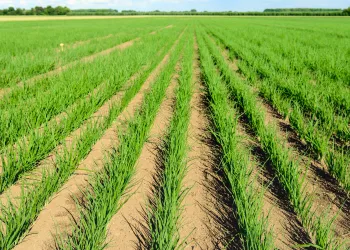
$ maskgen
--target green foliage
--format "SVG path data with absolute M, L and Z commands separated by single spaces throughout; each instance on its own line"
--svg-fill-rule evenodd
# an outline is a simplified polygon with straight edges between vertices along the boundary
M 271 232 L 268 229 L 267 218 L 262 216 L 262 194 L 253 189 L 252 180 L 257 177 L 252 176 L 252 169 L 249 165 L 249 154 L 241 148 L 239 136 L 237 133 L 237 119 L 238 117 L 232 109 L 229 101 L 230 95 L 223 81 L 218 74 L 210 53 L 203 40 L 203 34 L 198 32 L 198 40 L 200 55 L 201 65 L 209 97 L 209 103 L 212 121 L 215 127 L 212 133 L 221 148 L 222 157 L 220 166 L 223 170 L 228 181 L 228 190 L 230 190 L 232 197 L 235 203 L 236 211 L 235 217 L 238 221 L 240 238 L 244 249 L 254 249 L 258 250 L 269 249 L 273 249 L 273 241 Z M 261 118 L 261 114 L 255 112 L 257 119 Z M 230 242 L 225 243 L 230 245 Z M 250 108 L 253 108 L 250 104 Z
M 342 10 L 340 9 L 336 9 L 318 8 L 277 8 L 273 9 L 265 9 L 264 12 L 339 12 Z
M 71 10 L 66 7 L 58 6 L 54 8 L 50 6 L 44 7 L 37 6 L 29 10 L 21 9 L 15 9 L 11 7 L 7 9 L 0 10 L 0 15 L 88 15 L 112 15 L 181 15 L 192 15 L 229 16 L 334 16 L 349 15 L 349 10 L 347 9 L 343 10 L 339 9 L 310 9 L 306 8 L 284 9 L 267 9 L 262 12 L 253 11 L 245 12 L 230 11 L 218 12 L 214 12 L 206 11 L 200 12 L 195 9 L 191 9 L 190 11 L 147 11 L 125 10 L 118 12 L 118 10 L 110 9 L 81 9 Z
M 348 8 L 343 10 L 343 14 L 346 15 L 350 16 L 350 7 L 348 7 Z
M 14 7 L 10 7 L 7 9 L 0 10 L 0 15 L 65 15 L 70 12 L 70 9 L 67 7 L 58 6 L 56 7 L 55 8 L 49 5 L 50 6 L 45 7 L 37 6 L 29 10 L 18 8 L 15 11 Z
M 146 93 L 141 106 L 137 108 L 133 117 L 125 121 L 118 132 L 118 145 L 105 157 L 102 170 L 94 175 L 84 193 L 86 203 L 77 204 L 80 214 L 71 234 L 57 239 L 57 249 L 102 249 L 107 247 L 106 236 L 109 221 L 122 206 L 121 197 L 125 195 L 135 170 L 135 165 L 172 77 L 176 63 L 181 62 L 173 116 L 163 141 L 162 170 L 159 174 L 159 188 L 148 211 L 149 247 L 155 249 L 180 249 L 187 244 L 180 239 L 182 200 L 186 192 L 182 183 L 187 167 L 187 148 L 189 116 L 192 90 L 193 35 L 198 42 L 201 73 L 207 99 L 210 128 L 219 152 L 217 167 L 224 178 L 224 184 L 232 202 L 233 214 L 238 226 L 235 239 L 239 239 L 243 249 L 273 249 L 274 241 L 268 218 L 262 211 L 264 190 L 257 190 L 253 182 L 257 181 L 251 161 L 250 151 L 243 142 L 238 131 L 238 116 L 242 115 L 273 169 L 274 176 L 279 182 L 303 226 L 308 232 L 312 242 L 298 247 L 310 246 L 321 249 L 342 249 L 332 227 L 336 219 L 334 210 L 313 213 L 313 197 L 305 192 L 304 185 L 309 178 L 288 148 L 276 127 L 268 124 L 260 102 L 265 100 L 281 115 L 280 122 L 289 123 L 293 138 L 301 142 L 300 153 L 306 154 L 336 178 L 340 187 L 349 192 L 350 188 L 349 154 L 350 130 L 350 72 L 348 46 L 350 40 L 348 23 L 341 18 L 256 18 L 161 18 L 64 21 L 5 22 L 0 26 L 7 36 L 0 36 L 0 155 L 1 160 L 0 189 L 1 196 L 16 184 L 22 187 L 21 199 L 4 199 L 0 206 L 0 249 L 13 249 L 27 234 L 43 208 L 70 177 L 95 144 L 129 103 L 187 25 L 179 44 L 171 51 L 169 59 Z M 111 48 L 138 37 L 133 46 L 88 60 L 82 58 Z M 51 155 L 56 156 L 52 166 L 32 178 L 28 178 L 40 163 Z M 30 13 L 38 15 L 52 15 L 57 9 L 50 6 L 44 8 L 36 6 Z M 108 10 L 76 10 L 77 15 L 87 13 L 95 14 L 122 14 Z M 111 103 L 106 116 L 93 116 L 109 99 Z M 67 66 L 61 73 L 34 80 L 28 79 Z M 29 12 L 11 7 L 0 12 L 29 14 Z M 80 133 L 66 144 L 70 135 L 80 127 Z M 201 15 L 201 13 L 188 11 L 171 14 Z M 138 75 L 131 83 L 125 84 L 134 74 Z M 64 50 L 58 46 L 61 42 L 65 44 Z M 122 12 L 127 15 L 141 12 Z M 162 15 L 168 12 L 151 12 Z M 171 24 L 172 29 L 163 29 Z M 227 248 L 233 239 L 228 239 Z M 228 12 L 232 16 L 240 13 Z
M 278 138 L 276 129 L 265 124 L 264 114 L 259 109 L 257 105 L 257 93 L 253 92 L 249 86 L 247 81 L 231 70 L 218 49 L 208 37 L 207 43 L 213 56 L 214 61 L 218 67 L 231 92 L 232 96 L 240 107 L 254 131 L 259 138 L 262 148 L 268 156 L 275 169 L 280 182 L 287 193 L 292 204 L 296 212 L 300 217 L 303 224 L 315 238 L 316 245 L 322 249 L 340 249 L 341 245 L 331 229 L 335 217 L 325 218 L 319 215 L 317 216 L 310 210 L 313 202 L 312 197 L 306 194 L 304 187 L 304 179 L 298 162 L 290 159 L 288 150 L 283 147 L 283 142 Z M 298 132 L 303 131 L 305 137 L 312 147 L 320 150 L 319 154 L 322 158 L 332 152 L 329 146 L 329 137 L 322 138 L 322 140 L 316 140 L 322 133 L 314 129 L 318 125 L 311 122 L 304 125 L 305 120 L 298 106 L 285 108 L 289 104 L 285 102 L 282 106 L 278 106 L 282 103 L 275 103 L 277 110 L 293 110 L 289 113 L 291 122 Z M 239 53 L 241 46 L 247 47 L 247 40 L 240 46 L 233 45 L 233 40 L 238 40 L 237 36 L 226 30 L 222 32 L 229 35 L 225 36 L 219 36 L 217 32 L 207 32 L 214 35 L 218 44 L 223 43 L 225 48 L 229 49 L 233 55 L 241 60 L 245 60 L 245 55 Z M 249 79 L 256 81 L 255 86 L 261 87 L 261 83 L 269 73 L 268 69 L 256 72 L 254 67 L 250 65 L 243 69 Z M 344 172 L 337 162 L 330 158 L 327 160 L 334 165 L 334 170 L 338 172 L 340 182 L 344 179 Z M 260 59 L 256 53 L 250 59 L 255 61 Z M 284 96 L 277 100 L 284 100 L 288 97 Z M 273 76 L 277 75 L 277 72 L 272 72 Z M 251 71 L 255 77 L 251 78 Z M 213 26 L 210 30 L 216 30 Z M 344 159 L 338 162 L 344 163 Z M 293 122 L 296 117 L 297 123 Z M 279 63 L 280 68 L 283 64 Z M 287 73 L 281 70 L 279 72 Z
M 188 127 L 190 118 L 190 102 L 192 94 L 191 88 L 192 80 L 193 41 L 193 37 L 188 37 L 191 32 L 188 32 L 183 39 L 186 40 L 183 58 L 180 64 L 181 71 L 177 72 L 179 75 L 174 112 L 168 131 L 164 138 L 161 153 L 159 171 L 157 181 L 157 186 L 152 203 L 154 205 L 149 208 L 150 242 L 148 243 L 150 249 L 177 249 L 182 247 L 186 242 L 180 242 L 180 234 L 179 232 L 183 198 L 186 193 L 182 186 L 182 181 L 186 173 Z
M 114 70 L 110 69 L 111 75 L 104 73 L 109 79 L 100 91 L 94 92 L 90 98 L 83 98 L 80 106 L 76 107 L 63 123 L 57 134 L 55 124 L 45 127 L 45 130 L 38 133 L 37 138 L 31 138 L 31 148 L 22 153 L 20 148 L 12 155 L 13 169 L 2 170 L 11 175 L 20 169 L 22 172 L 31 170 L 36 165 L 25 166 L 16 159 L 17 155 L 27 162 L 36 157 L 35 163 L 39 161 L 38 157 L 44 157 L 42 148 L 53 142 L 57 145 L 57 143 L 62 143 L 62 139 L 75 128 L 73 123 L 82 125 L 81 133 L 72 139 L 73 146 L 62 144 L 62 150 L 52 150 L 57 159 L 52 163 L 55 168 L 49 171 L 43 170 L 41 179 L 37 178 L 29 183 L 21 179 L 19 184 L 23 186 L 20 202 L 9 200 L 9 204 L 0 204 L 2 227 L 0 231 L 0 249 L 12 249 L 26 234 L 43 207 L 50 198 L 67 180 L 73 173 L 78 165 L 87 155 L 96 141 L 100 138 L 106 129 L 110 127 L 117 117 L 124 109 L 139 90 L 145 80 L 163 57 L 166 50 L 156 57 L 152 56 L 163 48 L 168 48 L 170 43 L 174 38 L 174 34 L 169 31 L 157 36 L 150 36 L 128 50 L 110 55 L 108 62 Z M 120 90 L 132 73 L 140 73 L 131 86 L 127 86 L 120 100 L 111 103 L 108 113 L 105 117 L 100 117 L 92 119 L 91 115 L 104 103 Z M 2 184 L 12 182 L 11 178 L 3 179 Z M 138 117 L 140 125 L 145 119 L 146 113 L 142 117 Z M 133 134 L 135 141 L 139 143 L 139 134 Z M 140 71 L 143 64 L 148 66 Z M 126 157 L 130 160 L 130 151 Z M 23 148 L 30 147 L 24 143 Z M 105 177 L 110 178 L 109 172 Z M 95 66 L 95 70 L 102 69 Z M 156 39 L 158 45 L 154 46 Z M 132 146 L 129 150 L 134 151 Z M 106 63 L 106 59 L 102 60 Z

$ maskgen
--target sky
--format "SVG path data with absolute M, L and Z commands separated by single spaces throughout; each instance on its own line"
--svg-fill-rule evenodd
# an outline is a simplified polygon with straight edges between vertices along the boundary
M 350 0 L 0 0 L 0 8 L 6 8 L 10 6 L 24 8 L 30 8 L 36 6 L 44 6 L 51 5 L 55 7 L 56 5 L 66 6 L 72 9 L 95 8 L 110 8 L 120 10 L 131 9 L 141 11 L 159 10 L 163 11 L 178 10 L 188 10 L 195 9 L 199 11 L 261 11 L 267 8 L 303 8 L 301 7 L 310 8 L 346 8 L 350 6 Z

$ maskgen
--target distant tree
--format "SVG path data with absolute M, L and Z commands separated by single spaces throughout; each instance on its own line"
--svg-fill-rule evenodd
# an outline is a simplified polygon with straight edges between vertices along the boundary
M 317 8 L 276 8 L 274 9 L 265 9 L 264 12 L 309 12 L 307 13 L 314 12 L 338 12 L 342 10 L 340 9 L 335 9 Z
M 33 8 L 29 9 L 31 10 L 25 10 L 24 14 L 27 15 L 34 15 L 34 13 L 35 13 Z
M 44 12 L 45 12 L 46 15 L 53 15 L 57 14 L 55 8 L 53 8 L 53 7 L 49 5 L 49 6 L 46 7 Z
M 15 12 L 17 16 L 18 15 L 23 15 L 24 13 L 24 9 L 18 8 L 17 8 Z
M 45 9 L 44 8 L 40 6 L 36 6 L 34 9 L 34 14 L 37 15 L 44 15 L 45 13 Z
M 65 15 L 70 12 L 70 9 L 67 7 L 57 6 L 55 9 L 55 14 L 58 15 Z
M 197 10 L 195 9 L 191 9 L 191 12 L 197 12 Z
M 350 16 L 350 7 L 348 7 L 348 8 L 343 10 L 343 14 Z
M 14 7 L 9 7 L 8 10 L 7 15 L 16 15 L 16 11 Z

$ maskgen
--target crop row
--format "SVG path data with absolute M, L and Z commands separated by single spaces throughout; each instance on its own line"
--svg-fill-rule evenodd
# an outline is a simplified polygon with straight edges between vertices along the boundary
M 269 52 L 272 42 L 268 47 L 264 47 L 253 44 L 242 43 L 242 40 L 237 39 L 233 41 L 231 39 L 229 44 L 224 44 L 232 50 L 232 55 L 240 59 L 246 67 L 254 69 L 256 73 L 255 78 L 260 79 L 264 79 L 268 84 L 273 86 L 284 98 L 288 98 L 292 103 L 299 106 L 305 116 L 321 127 L 328 136 L 334 134 L 345 141 L 349 141 L 349 130 L 348 126 L 349 120 L 348 111 L 350 110 L 349 95 L 347 88 L 343 86 L 344 91 L 338 92 L 339 87 L 335 86 L 331 80 L 323 84 L 316 82 L 317 88 L 311 83 L 312 79 L 307 73 L 293 73 L 292 66 L 285 66 L 284 61 L 288 63 L 294 59 L 291 57 L 283 60 L 276 54 Z M 228 41 L 230 35 L 215 32 L 215 35 L 222 40 Z
M 280 75 L 284 77 L 283 73 L 269 71 L 268 75 L 261 79 L 257 75 L 258 70 L 255 66 L 249 65 L 246 61 L 256 65 L 259 59 L 252 55 L 249 57 L 239 56 L 240 60 L 244 62 L 238 64 L 238 66 L 244 76 L 248 78 L 250 84 L 257 88 L 262 96 L 272 103 L 273 107 L 277 109 L 280 114 L 289 119 L 290 123 L 294 127 L 301 139 L 305 141 L 317 159 L 324 158 L 331 174 L 334 175 L 345 189 L 349 191 L 350 181 L 350 173 L 347 167 L 350 161 L 349 155 L 346 153 L 348 145 L 348 135 L 349 131 L 348 118 L 337 116 L 330 112 L 328 106 L 314 104 L 316 108 L 307 112 L 303 102 L 295 100 L 292 95 L 287 95 L 280 89 L 281 81 L 276 81 L 275 75 Z M 223 36 L 215 34 L 233 53 L 239 53 L 242 49 Z M 310 113 L 313 117 L 319 108 L 325 107 L 322 112 L 326 115 L 323 120 L 310 118 Z M 331 136 L 334 129 L 343 142 L 332 139 Z M 289 81 L 289 86 L 293 88 L 293 81 Z M 258 65 L 265 67 L 261 60 Z
M 178 84 L 174 108 L 174 113 L 167 132 L 163 139 L 163 143 L 160 154 L 159 171 L 157 174 L 156 181 L 148 217 L 150 236 L 149 242 L 146 242 L 148 248 L 153 249 L 174 249 L 183 247 L 184 243 L 180 237 L 180 226 L 182 206 L 182 202 L 186 192 L 182 183 L 187 170 L 187 153 L 188 147 L 187 143 L 190 114 L 190 102 L 192 95 L 192 71 L 193 49 L 193 36 L 190 28 L 186 36 L 185 49 L 183 50 L 182 59 L 180 65 L 181 69 L 177 78 Z
M 78 138 L 73 139 L 73 145 L 65 148 L 56 153 L 57 157 L 55 170 L 49 171 L 43 170 L 41 182 L 27 184 L 24 180 L 22 184 L 30 189 L 24 188 L 21 201 L 19 205 L 9 199 L 8 204 L 3 204 L 4 216 L 2 220 L 4 224 L 4 230 L 1 237 L 2 245 L 2 249 L 10 249 L 21 240 L 23 236 L 28 230 L 42 208 L 55 191 L 57 191 L 60 187 L 74 171 L 78 164 L 86 155 L 90 150 L 95 141 L 99 138 L 104 130 L 110 126 L 115 119 L 127 105 L 131 99 L 139 90 L 148 75 L 154 68 L 165 51 L 156 57 L 151 61 L 148 60 L 150 54 L 154 54 L 157 47 L 149 46 L 145 50 L 145 44 L 152 44 L 153 39 L 157 39 L 156 36 L 148 39 L 131 49 L 133 53 L 126 53 L 124 58 L 131 60 L 131 55 L 135 55 L 134 60 L 144 59 L 143 63 L 150 66 L 132 81 L 133 84 L 126 89 L 124 94 L 121 99 L 111 103 L 111 107 L 106 117 L 98 117 L 87 121 Z M 79 109 L 73 109 L 83 111 L 78 113 L 72 112 L 65 121 L 71 121 L 68 123 L 55 123 L 40 133 L 34 134 L 42 138 L 31 138 L 32 144 L 28 144 L 28 140 L 23 142 L 18 151 L 12 154 L 12 162 L 7 156 L 3 163 L 9 162 L 12 163 L 12 168 L 5 168 L 9 165 L 3 165 L 3 171 L 2 175 L 3 185 L 3 190 L 14 182 L 23 173 L 33 169 L 40 160 L 46 157 L 49 152 L 59 143 L 57 136 L 62 139 L 68 135 L 75 127 L 68 126 L 66 132 L 62 131 L 67 125 L 73 123 L 77 119 L 76 128 L 80 125 L 96 110 L 107 100 L 120 89 L 125 82 L 127 78 L 117 76 L 112 78 L 121 82 L 111 82 L 103 91 L 94 93 L 91 98 L 81 100 L 85 102 Z M 174 34 L 167 36 L 163 36 L 163 42 L 171 41 Z M 124 62 L 124 71 L 128 72 L 128 64 Z M 21 164 L 21 158 L 16 157 L 17 154 L 21 156 L 26 165 Z M 56 136 L 48 142 L 46 138 Z M 52 143 L 49 148 L 45 147 L 48 143 Z M 142 46 L 144 53 L 139 53 Z M 13 178 L 5 178 L 5 174 Z M 31 213 L 24 212 L 28 209 Z M 114 89 L 117 85 L 118 89 Z
M 262 196 L 255 190 L 251 182 L 253 177 L 251 175 L 252 170 L 249 164 L 248 153 L 239 149 L 239 136 L 237 133 L 237 120 L 238 116 L 233 112 L 233 105 L 229 102 L 230 98 L 226 87 L 218 74 L 209 52 L 203 40 L 202 33 L 197 33 L 200 55 L 200 59 L 205 83 L 207 88 L 209 101 L 209 107 L 211 111 L 211 120 L 215 127 L 213 131 L 213 135 L 221 148 L 222 162 L 220 167 L 222 168 L 228 183 L 228 187 L 235 203 L 241 241 L 244 249 L 271 249 L 273 245 L 271 233 L 267 230 L 267 220 L 262 216 L 261 211 L 262 205 L 261 201 Z
M 153 85 L 151 89 L 146 95 L 140 108 L 136 113 L 133 119 L 129 121 L 124 133 L 119 134 L 118 138 L 119 144 L 108 156 L 102 170 L 95 174 L 91 181 L 90 188 L 84 192 L 84 202 L 76 204 L 80 207 L 80 220 L 74 225 L 72 233 L 66 237 L 63 237 L 57 240 L 57 249 L 100 249 L 106 247 L 106 231 L 107 225 L 111 218 L 118 210 L 122 205 L 120 200 L 126 189 L 135 170 L 134 166 L 140 154 L 147 137 L 150 128 L 154 120 L 169 84 L 184 41 L 182 38 L 172 52 L 169 61 Z
M 304 226 L 308 229 L 315 238 L 315 244 L 320 247 L 327 248 L 336 247 L 338 244 L 333 237 L 330 227 L 332 220 L 330 219 L 318 217 L 311 211 L 312 203 L 312 198 L 305 193 L 304 184 L 304 178 L 302 178 L 302 171 L 299 165 L 296 161 L 290 160 L 289 151 L 283 147 L 283 143 L 277 135 L 276 128 L 270 125 L 266 125 L 264 112 L 257 106 L 257 96 L 237 75 L 232 72 L 219 50 L 207 37 L 205 40 L 214 61 L 222 75 L 223 79 L 226 83 L 230 94 L 247 118 L 249 124 L 255 133 L 259 138 L 261 146 L 265 153 L 268 157 L 276 173 L 278 179 L 284 189 L 288 195 L 289 199 L 300 218 Z M 200 46 L 204 47 L 205 45 Z
M 143 36 L 153 31 L 163 28 L 169 24 L 168 21 L 160 22 L 155 22 L 151 20 L 145 22 L 141 29 L 138 23 L 129 21 L 127 25 L 123 25 L 124 21 L 116 22 L 116 26 L 108 24 L 108 29 L 102 29 L 103 25 L 107 25 L 105 21 L 100 21 L 96 24 L 91 26 L 87 30 L 87 23 L 79 21 L 70 23 L 66 26 L 54 21 L 55 25 L 51 25 L 47 27 L 41 26 L 38 32 L 35 22 L 28 23 L 24 26 L 20 26 L 20 29 L 26 28 L 26 32 L 19 32 L 19 27 L 14 31 L 9 24 L 2 25 L 2 32 L 8 34 L 1 39 L 2 49 L 1 47 L 0 67 L 2 73 L 0 77 L 0 87 L 12 86 L 20 81 L 24 81 L 31 77 L 60 67 L 68 63 L 78 59 L 113 47 L 120 43 L 125 42 L 134 38 Z M 61 43 L 65 44 L 61 49 L 60 45 Z M 16 31 L 16 35 L 11 34 Z M 19 25 L 16 23 L 11 26 Z
M 298 24 L 300 20 L 295 20 L 286 25 L 286 22 L 280 23 L 274 23 L 265 19 L 258 23 L 242 21 L 242 25 L 228 25 L 226 20 L 219 25 L 215 28 L 228 27 L 229 33 L 235 36 L 235 41 L 243 39 L 249 44 L 253 43 L 276 54 L 276 56 L 287 59 L 293 57 L 287 65 L 285 60 L 281 66 L 287 66 L 290 73 L 294 72 L 303 73 L 309 72 L 323 87 L 334 88 L 335 86 L 348 85 L 349 79 L 348 62 L 344 53 L 346 50 L 349 37 L 343 32 L 348 28 L 346 23 L 339 20 L 333 20 L 329 22 L 324 22 L 320 20 L 316 26 L 304 26 L 311 24 L 307 22 L 303 22 L 303 27 L 292 26 Z M 332 80 L 334 86 L 327 85 L 325 81 Z M 335 28 L 332 22 L 338 22 Z M 213 22 L 205 24 L 212 26 Z
M 27 128 L 30 121 L 26 120 L 31 116 L 17 116 L 18 123 L 22 123 L 24 127 L 28 131 L 24 138 L 19 140 L 16 147 L 7 147 L 2 154 L 2 173 L 0 177 L 1 189 L 1 193 L 7 187 L 13 183 L 24 173 L 34 168 L 38 162 L 42 159 L 65 137 L 72 131 L 77 128 L 107 100 L 113 96 L 116 92 L 122 88 L 127 79 L 140 70 L 142 65 L 149 65 L 145 73 L 149 72 L 155 66 L 161 55 L 155 58 L 151 61 L 148 59 L 159 47 L 144 49 L 144 53 L 139 53 L 140 48 L 145 46 L 142 42 L 128 51 L 118 53 L 111 55 L 111 67 L 100 67 L 101 72 L 96 70 L 94 74 L 105 76 L 106 83 L 100 91 L 96 91 L 90 95 L 90 99 L 83 96 L 75 102 L 72 108 L 64 109 L 61 112 L 65 110 L 66 114 L 60 121 L 52 121 L 47 125 L 48 118 L 44 120 L 45 123 L 39 128 L 30 130 Z M 36 123 L 39 119 L 36 114 L 45 114 L 39 101 L 33 103 L 32 121 Z M 50 106 L 54 109 L 59 103 L 52 102 L 48 100 Z M 114 75 L 107 75 L 105 69 L 115 71 Z M 57 91 L 55 87 L 51 90 L 47 91 L 50 96 Z M 80 85 L 89 85 L 89 83 L 85 83 L 83 76 Z M 146 43 L 151 42 L 157 38 L 152 36 Z M 66 87 L 67 96 L 71 90 Z M 13 136 L 19 137 L 14 131 Z M 142 77 L 137 80 L 142 82 Z M 67 102 L 63 98 L 61 102 Z M 22 109 L 18 108 L 19 114 Z M 67 78 L 67 84 L 69 87 L 69 82 Z M 167 36 L 166 39 L 172 39 Z M 101 82 L 100 78 L 97 82 Z M 29 108 L 23 110 L 31 110 Z M 163 44 L 159 43 L 160 47 Z M 41 99 L 39 95 L 37 98 Z

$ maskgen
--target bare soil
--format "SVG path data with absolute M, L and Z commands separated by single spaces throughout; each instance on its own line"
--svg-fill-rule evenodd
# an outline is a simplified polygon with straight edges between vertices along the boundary
M 254 133 L 249 127 L 248 123 L 243 116 L 240 117 L 238 127 L 238 132 L 243 139 L 243 145 L 251 150 L 251 164 L 253 164 L 253 172 L 257 178 L 252 181 L 259 191 L 264 191 L 263 198 L 263 207 L 262 207 L 264 216 L 268 216 L 269 229 L 272 230 L 275 246 L 279 249 L 293 249 L 294 245 L 311 243 L 311 240 L 302 225 L 290 204 L 282 187 L 278 180 L 274 178 L 275 174 L 271 166 L 267 165 L 268 159 L 259 144 L 258 138 L 255 137 Z M 231 60 L 229 56 L 229 51 L 225 49 L 221 51 L 225 60 L 230 67 L 232 71 L 236 72 L 241 79 L 244 79 L 244 76 L 240 75 L 238 71 L 239 69 L 237 65 L 238 59 Z M 267 126 L 272 120 L 270 116 L 266 116 L 265 122 Z M 211 37 L 212 41 L 214 42 L 213 38 Z
M 49 203 L 42 211 L 39 215 L 28 235 L 21 244 L 17 245 L 15 249 L 32 249 L 33 247 L 40 248 L 52 248 L 54 245 L 54 236 L 59 232 L 69 232 L 72 223 L 71 218 L 73 216 L 77 219 L 77 211 L 73 197 L 81 197 L 82 191 L 88 186 L 88 179 L 91 174 L 103 168 L 103 158 L 106 152 L 117 146 L 117 129 L 120 129 L 134 114 L 137 108 L 141 105 L 144 96 L 169 59 L 169 54 L 167 54 L 155 70 L 151 73 L 142 86 L 140 90 L 131 101 L 126 108 L 118 117 L 109 130 L 107 130 L 103 136 L 93 147 L 89 155 L 81 163 L 75 172 L 60 191 Z M 96 117 L 100 117 L 109 112 L 110 103 L 107 103 L 101 107 L 99 111 L 92 116 Z M 120 93 L 118 97 L 114 97 L 110 100 L 120 99 Z M 174 45 L 179 41 L 177 40 Z
M 198 48 L 197 42 L 195 45 L 195 57 L 193 63 L 193 69 L 194 73 L 193 80 L 193 95 L 191 101 L 191 111 L 190 122 L 188 130 L 189 136 L 188 141 L 190 148 L 188 155 L 189 162 L 187 172 L 183 182 L 183 187 L 189 189 L 183 201 L 183 210 L 180 231 L 180 241 L 184 241 L 187 249 L 214 249 L 217 243 L 217 238 L 212 230 L 218 227 L 213 220 L 207 210 L 215 210 L 215 199 L 212 192 L 208 188 L 208 178 L 214 175 L 213 170 L 216 167 L 212 166 L 214 159 L 212 159 L 214 155 L 210 146 L 204 141 L 211 137 L 208 129 L 209 123 L 204 105 L 204 98 L 203 87 L 201 83 L 200 74 Z M 220 214 L 216 210 L 214 214 Z

